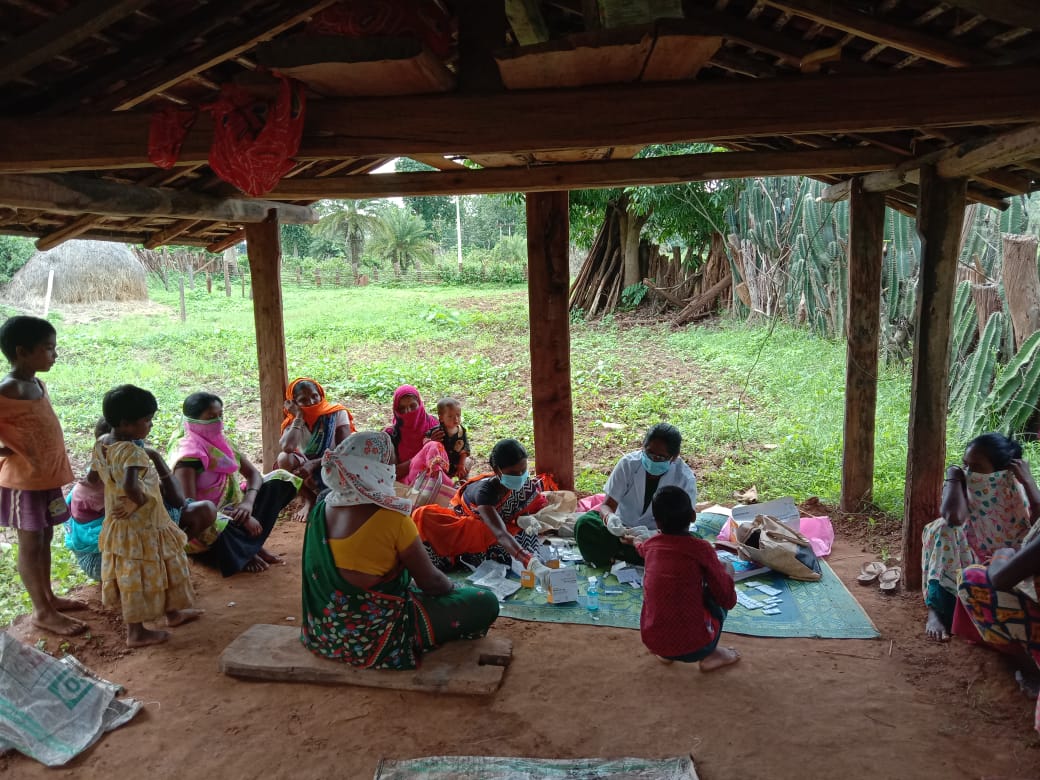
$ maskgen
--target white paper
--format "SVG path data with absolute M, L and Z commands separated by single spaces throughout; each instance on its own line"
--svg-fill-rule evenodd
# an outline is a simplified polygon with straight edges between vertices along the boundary
M 727 517 L 732 517 L 732 510 L 728 507 L 723 506 L 716 504 L 700 511 L 706 513 L 723 515 Z
M 521 589 L 521 584 L 518 580 L 507 579 L 503 576 L 492 575 L 473 581 L 474 585 L 487 589 L 494 593 L 501 602 Z
M 742 591 L 738 590 L 737 593 L 737 600 L 740 605 L 747 609 L 751 610 L 760 608 L 764 606 L 762 602 L 752 598 Z
M 641 584 L 642 581 L 637 571 L 632 568 L 626 568 L 614 573 L 620 583 Z
M 505 565 L 492 560 L 484 560 L 467 578 L 468 580 L 475 583 L 479 580 L 490 575 L 496 575 L 500 578 L 504 578 L 508 569 Z
M 767 608 L 762 610 L 762 614 L 767 615 L 773 615 L 780 614 L 781 610 L 777 608 Z
M 750 586 L 755 588 L 768 596 L 776 596 L 783 592 L 781 590 L 773 587 L 765 583 L 757 582 L 759 583 L 749 583 Z

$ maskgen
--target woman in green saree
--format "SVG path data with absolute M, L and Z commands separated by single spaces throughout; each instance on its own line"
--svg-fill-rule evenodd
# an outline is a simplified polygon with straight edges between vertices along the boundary
M 324 454 L 321 477 L 330 490 L 321 495 L 308 521 L 303 553 L 303 622 L 300 641 L 315 654 L 361 667 L 400 670 L 417 668 L 423 653 L 449 640 L 482 637 L 498 616 L 499 604 L 493 593 L 474 587 L 460 587 L 432 565 L 409 514 L 411 502 L 394 494 L 394 451 L 389 436 L 382 432 L 358 432 Z M 409 587 L 413 579 L 419 590 Z

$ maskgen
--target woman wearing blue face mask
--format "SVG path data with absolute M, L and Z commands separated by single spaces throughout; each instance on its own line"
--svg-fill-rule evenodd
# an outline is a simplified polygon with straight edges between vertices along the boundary
M 625 527 L 645 526 L 651 529 L 656 529 L 651 502 L 656 492 L 664 486 L 677 486 L 689 495 L 692 504 L 696 505 L 697 493 L 695 474 L 680 457 L 682 435 L 676 427 L 667 423 L 660 423 L 647 430 L 641 449 L 627 454 L 621 458 L 610 475 L 604 490 L 606 497 L 599 507 L 581 516 L 575 524 L 575 537 L 585 561 L 598 568 L 606 568 L 618 560 L 642 566 L 643 561 L 632 545 L 626 544 L 608 529 L 606 523 L 610 516 L 616 514 Z
M 943 488 L 940 518 L 924 526 L 922 555 L 922 585 L 928 612 L 925 635 L 931 640 L 946 641 L 950 637 L 959 581 L 963 569 L 974 564 L 986 564 L 1000 548 L 1018 548 L 1040 514 L 1040 491 L 1023 461 L 1021 445 L 999 433 L 986 433 L 969 442 L 963 458 L 963 468 L 955 465 L 949 466 Z
M 538 535 L 526 533 L 517 523 L 519 517 L 536 513 L 548 504 L 542 493 L 542 480 L 529 478 L 526 450 L 516 439 L 503 439 L 493 447 L 489 460 L 493 472 L 479 475 L 461 486 L 447 508 L 432 504 L 417 508 L 412 515 L 428 553 L 437 568 L 446 571 L 455 567 L 460 559 L 475 566 L 488 559 L 508 564 L 514 558 L 527 565 L 538 545 Z

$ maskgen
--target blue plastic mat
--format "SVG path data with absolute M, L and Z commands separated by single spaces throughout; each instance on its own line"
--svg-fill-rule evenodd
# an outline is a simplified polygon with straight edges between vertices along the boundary
M 774 574 L 762 575 L 739 582 L 736 587 L 754 599 L 765 600 L 766 595 L 751 587 L 754 583 L 765 583 L 780 590 L 779 614 L 764 615 L 761 608 L 752 610 L 737 605 L 730 612 L 723 626 L 724 633 L 781 638 L 799 637 L 853 639 L 877 638 L 879 633 L 861 606 L 827 564 L 821 560 L 823 578 L 816 582 L 799 582 Z M 583 596 L 575 603 L 556 605 L 547 603 L 545 593 L 524 587 L 501 604 L 501 616 L 522 620 L 560 623 L 570 623 L 638 629 L 642 600 L 642 590 L 618 583 L 614 576 L 582 564 L 577 564 L 577 573 L 582 593 L 587 576 L 600 576 L 599 610 L 591 613 L 586 609 Z M 456 578 L 463 579 L 465 574 L 454 574 Z M 605 591 L 621 591 L 617 595 Z

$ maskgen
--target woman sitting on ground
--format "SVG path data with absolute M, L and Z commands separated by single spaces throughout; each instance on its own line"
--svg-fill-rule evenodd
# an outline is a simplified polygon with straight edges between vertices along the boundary
M 962 570 L 971 565 L 987 563 L 996 550 L 1007 547 L 1018 548 L 1040 514 L 1040 491 L 1022 458 L 1022 447 L 1000 433 L 986 433 L 969 442 L 963 458 L 963 468 L 953 465 L 948 468 L 943 490 L 940 518 L 928 524 L 923 531 L 922 562 L 922 584 L 928 612 L 925 635 L 931 640 L 946 641 L 950 637 L 959 580 Z
M 455 567 L 459 559 L 475 567 L 488 558 L 508 565 L 512 557 L 527 565 L 539 543 L 537 533 L 528 533 L 517 524 L 520 516 L 534 514 L 549 503 L 542 494 L 542 480 L 529 478 L 527 454 L 522 445 L 514 439 L 503 439 L 493 447 L 490 457 L 491 473 L 486 473 L 469 480 L 458 489 L 448 509 L 432 504 L 417 508 L 413 515 L 421 537 L 433 562 L 438 568 L 447 571 Z
M 642 449 L 626 454 L 618 461 L 605 486 L 605 497 L 602 504 L 578 518 L 575 524 L 575 539 L 585 561 L 596 568 L 608 568 L 617 560 L 642 566 L 643 560 L 634 547 L 623 543 L 620 537 L 607 528 L 607 519 L 616 514 L 625 528 L 645 527 L 656 529 L 651 501 L 658 490 L 667 486 L 678 486 L 689 496 L 692 505 L 696 505 L 697 495 L 696 479 L 692 469 L 679 457 L 683 438 L 676 427 L 667 423 L 660 423 L 647 430 Z
M 183 428 L 171 443 L 169 460 L 187 498 L 210 501 L 218 508 L 217 521 L 206 529 L 189 531 L 189 554 L 205 554 L 215 560 L 225 578 L 241 571 L 260 572 L 283 560 L 263 547 L 280 512 L 296 496 L 301 480 L 283 469 L 264 476 L 245 455 L 235 449 L 223 433 L 223 402 L 218 396 L 205 392 L 196 392 L 186 398 L 182 408 L 184 416 Z M 247 486 L 243 492 L 237 478 L 240 472 Z
M 957 594 L 984 642 L 998 649 L 1016 654 L 1028 663 L 1034 676 L 1040 663 L 1040 605 L 1038 598 L 1040 579 L 1040 524 L 1031 530 L 1018 553 L 1006 547 L 995 550 L 988 565 L 971 564 L 964 568 Z M 1021 461 L 1016 461 L 1019 480 L 1024 484 L 1023 475 L 1031 482 L 1028 465 Z M 1040 732 L 1040 700 L 1034 714 L 1034 728 Z
M 410 517 L 411 502 L 394 494 L 394 452 L 389 438 L 384 432 L 358 432 L 325 454 L 321 475 L 330 489 L 320 496 L 307 525 L 303 554 L 303 608 L 302 643 L 315 654 L 364 668 L 414 669 L 423 653 L 449 640 L 482 637 L 498 616 L 498 599 L 489 591 L 457 585 L 433 566 L 421 543 L 414 523 Z M 408 588 L 413 578 L 422 592 Z
M 439 470 L 446 485 L 452 483 L 447 474 L 449 459 L 442 443 L 445 433 L 438 418 L 427 412 L 417 389 L 410 385 L 402 385 L 394 392 L 392 422 L 385 430 L 392 442 L 396 457 L 396 479 L 404 484 L 412 485 L 420 473 L 426 470 Z
M 316 380 L 307 377 L 295 379 L 286 389 L 285 412 L 281 426 L 280 451 L 276 461 L 277 467 L 293 473 L 305 481 L 299 492 L 301 505 L 293 515 L 293 520 L 304 523 L 314 505 L 316 493 L 325 487 L 320 481 L 319 470 L 323 453 L 339 444 L 355 431 L 353 417 L 344 405 L 327 401 L 325 390 Z

